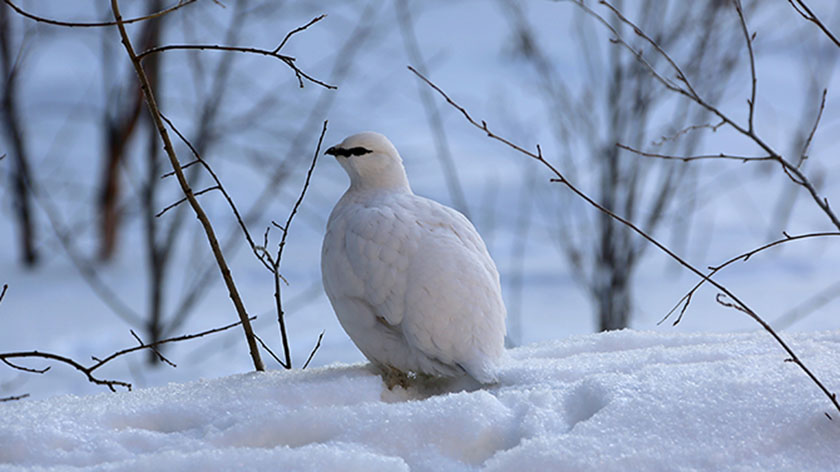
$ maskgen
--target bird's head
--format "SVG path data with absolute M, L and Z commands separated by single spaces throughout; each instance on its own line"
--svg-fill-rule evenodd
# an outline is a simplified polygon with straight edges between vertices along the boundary
M 410 189 L 402 160 L 397 150 L 389 140 L 381 134 L 373 132 L 364 132 L 347 137 L 339 144 L 328 149 L 325 153 L 334 156 L 350 177 L 351 183 L 351 189 Z

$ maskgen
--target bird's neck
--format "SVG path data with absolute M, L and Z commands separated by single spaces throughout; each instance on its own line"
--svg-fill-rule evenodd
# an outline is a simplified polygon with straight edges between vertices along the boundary
M 351 175 L 351 180 L 350 191 L 367 192 L 384 192 L 407 193 L 412 193 L 407 177 L 403 169 L 395 169 L 392 171 L 386 172 L 376 175 L 367 175 L 363 177 L 356 175 Z
M 400 184 L 378 185 L 371 185 L 363 183 L 354 183 L 352 181 L 347 193 L 351 192 L 365 195 L 369 194 L 371 195 L 382 194 L 413 194 L 412 190 L 407 182 Z

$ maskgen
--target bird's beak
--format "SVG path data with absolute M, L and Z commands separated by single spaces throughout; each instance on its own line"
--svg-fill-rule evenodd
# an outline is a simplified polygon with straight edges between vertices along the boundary
M 330 155 L 336 156 L 337 155 L 335 146 L 331 147 L 325 151 L 325 154 Z

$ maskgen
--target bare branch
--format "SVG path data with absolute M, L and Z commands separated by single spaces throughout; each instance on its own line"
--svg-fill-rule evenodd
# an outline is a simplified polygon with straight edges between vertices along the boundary
M 52 353 L 39 351 L 29 351 L 0 353 L 0 361 L 12 368 L 26 372 L 42 374 L 50 370 L 49 366 L 42 369 L 37 369 L 21 366 L 13 363 L 8 359 L 40 358 L 65 364 L 83 373 L 89 381 L 95 384 L 107 386 L 112 391 L 116 391 L 116 387 L 122 387 L 131 390 L 133 385 L 124 381 L 103 379 L 95 376 L 94 372 L 109 362 L 119 357 L 140 350 L 149 349 L 157 353 L 156 347 L 163 344 L 188 340 L 197 338 L 227 330 L 239 325 L 241 321 L 221 327 L 211 329 L 197 333 L 170 338 L 148 344 L 144 343 L 132 332 L 140 345 L 118 351 L 102 359 L 94 358 L 95 363 L 87 367 L 70 358 Z M 253 316 L 250 320 L 257 318 Z
M 181 168 L 186 169 L 192 166 L 201 162 L 197 159 L 182 165 Z M 163 174 L 160 178 L 163 179 L 175 175 L 175 171 L 171 171 Z M 170 121 L 163 114 L 162 116 L 167 122 L 173 130 L 180 135 L 175 129 L 172 125 Z M 182 138 L 192 149 L 194 149 L 191 144 L 189 144 L 186 140 Z M 195 155 L 198 152 L 193 151 Z
M 831 221 L 836 228 L 840 229 L 840 220 L 828 203 L 826 198 L 820 195 L 813 183 L 793 164 L 776 151 L 757 134 L 752 126 L 752 121 L 745 127 L 739 124 L 718 108 L 707 101 L 696 92 L 687 77 L 679 66 L 660 46 L 635 24 L 628 19 L 615 7 L 605 0 L 599 0 L 600 4 L 604 5 L 613 12 L 618 19 L 632 28 L 635 34 L 642 38 L 654 48 L 676 71 L 678 80 L 685 86 L 680 86 L 667 79 L 650 64 L 643 56 L 642 51 L 634 48 L 602 17 L 584 4 L 581 0 L 576 0 L 575 4 L 606 27 L 615 36 L 613 42 L 621 45 L 633 54 L 639 62 L 659 81 L 668 89 L 689 98 L 698 105 L 712 113 L 732 128 L 752 141 L 782 166 L 784 171 L 792 181 L 806 189 L 815 203 Z M 752 62 L 753 61 L 751 45 L 752 38 L 747 34 L 747 39 Z M 737 9 L 740 21 L 743 17 L 742 12 Z M 749 111 L 752 118 L 753 111 Z
M 264 366 L 259 354 L 248 315 L 232 277 L 231 273 L 208 217 L 193 194 L 181 167 L 164 124 L 147 76 L 135 52 L 124 26 L 118 4 L 118 0 L 111 0 L 112 9 L 124 47 L 131 61 L 140 82 L 150 114 L 163 141 L 165 150 L 181 187 L 193 210 L 202 225 L 218 266 L 243 327 L 254 366 L 257 371 L 264 371 Z
M 328 121 L 324 121 L 321 133 L 317 144 L 315 153 L 307 172 L 303 187 L 287 219 L 285 224 L 282 228 L 283 234 L 278 249 L 275 263 L 279 268 L 279 265 L 288 232 L 293 219 L 297 212 L 303 200 L 309 185 L 320 151 L 327 128 Z M 278 224 L 272 222 L 276 226 Z
M 755 65 L 755 57 L 752 45 L 752 41 L 755 37 L 750 35 L 748 29 L 740 0 L 732 0 L 738 16 L 740 25 L 745 38 L 750 65 L 751 79 L 751 95 L 748 101 L 749 106 L 748 125 L 750 133 L 754 133 L 754 121 L 757 80 Z
M 319 336 L 316 344 L 302 367 L 302 370 L 306 369 L 310 363 L 318 349 L 320 348 L 322 339 L 323 339 L 325 332 L 323 329 Z
M 157 356 L 160 361 L 165 363 L 169 365 L 174 368 L 178 366 L 172 362 L 161 354 L 160 351 L 153 346 L 147 346 L 137 334 L 133 330 L 129 330 L 132 335 L 138 342 L 141 347 L 147 347 Z
M 228 330 L 242 324 L 241 320 L 233 323 L 220 327 L 207 330 L 197 333 L 178 336 L 165 339 L 151 343 L 122 350 L 115 353 L 103 359 L 98 361 L 98 364 L 94 365 L 92 369 L 97 369 L 108 362 L 123 355 L 140 350 L 175 342 L 185 341 Z M 248 318 L 249 321 L 254 321 L 256 316 Z
M 827 89 L 824 89 L 822 95 L 820 104 L 814 124 L 809 133 L 805 141 L 798 161 L 796 165 L 797 169 L 801 167 L 804 162 L 808 159 L 808 154 L 810 147 L 812 141 L 820 122 L 824 110 L 826 99 Z
M 155 217 L 160 217 L 169 210 L 176 207 L 181 204 L 187 201 L 187 197 L 184 197 L 162 209 L 162 210 L 155 215 Z M 204 189 L 197 192 L 193 193 L 193 196 L 197 196 L 196 197 L 214 190 L 220 190 L 220 186 L 216 185 Z
M 327 121 L 324 122 L 314 156 L 307 173 L 303 188 L 296 201 L 284 227 L 272 221 L 272 224 L 282 230 L 282 238 L 279 245 L 277 253 L 274 257 L 267 251 L 269 226 L 264 234 L 263 246 L 257 246 L 248 229 L 236 205 L 212 167 L 204 160 L 192 144 L 165 115 L 161 114 L 161 118 L 188 147 L 191 151 L 195 159 L 191 164 L 198 163 L 208 172 L 216 185 L 206 190 L 217 189 L 222 193 L 231 209 L 255 256 L 275 277 L 275 298 L 284 350 L 285 362 L 280 360 L 272 350 L 254 333 L 256 340 L 280 365 L 288 369 L 292 368 L 290 351 L 280 296 L 280 280 L 288 283 L 280 273 L 279 268 L 289 229 L 307 191 L 327 128 Z M 193 194 L 197 196 L 200 192 Z
M 287 364 L 282 361 L 259 336 L 255 334 L 257 340 L 263 349 L 265 349 L 269 354 L 275 361 L 286 369 L 291 369 L 290 365 Z
M 298 79 L 300 88 L 304 87 L 304 79 L 312 83 L 319 85 L 328 89 L 337 89 L 337 87 L 314 78 L 309 75 L 296 66 L 294 57 L 283 55 L 276 52 L 263 49 L 247 47 L 203 44 L 177 44 L 154 47 L 142 52 L 136 56 L 139 61 L 150 55 L 167 51 L 176 50 L 212 50 L 236 52 L 256 54 L 273 57 L 282 61 L 294 71 Z
M 585 5 L 582 0 L 577 0 L 575 3 L 588 14 L 597 20 L 608 29 L 614 36 L 611 42 L 622 45 L 635 56 L 637 60 L 647 68 L 654 76 L 658 80 L 667 88 L 691 98 L 698 96 L 686 75 L 673 59 L 666 53 L 658 43 L 645 34 L 643 30 L 629 20 L 615 7 L 609 3 L 603 0 L 599 1 L 600 4 L 605 6 L 613 12 L 621 21 L 629 26 L 633 29 L 634 33 L 642 38 L 660 54 L 670 65 L 676 73 L 677 80 L 685 85 L 685 88 L 675 84 L 671 80 L 667 79 L 652 66 L 644 57 L 642 51 L 634 48 L 628 43 L 623 38 L 619 33 L 609 22 Z
M 15 45 L 13 39 L 14 33 L 8 10 L 4 6 L 0 11 L 0 74 L 3 78 L 2 83 L 2 101 L 0 101 L 0 121 L 7 146 L 12 156 L 11 171 L 12 190 L 10 194 L 14 215 L 18 228 L 18 236 L 23 264 L 31 267 L 36 265 L 40 256 L 35 244 L 37 237 L 35 218 L 32 208 L 32 183 L 34 176 L 31 153 L 25 135 L 25 125 L 26 121 L 23 117 L 19 88 L 21 79 L 20 62 L 23 45 Z
M 715 298 L 717 302 L 724 307 L 731 308 L 746 314 L 750 314 L 745 310 L 745 308 L 741 306 L 736 303 L 728 301 L 726 295 L 722 293 L 718 293 Z
M 281 278 L 280 271 L 280 266 L 283 252 L 291 223 L 301 204 L 308 188 L 313 171 L 316 164 L 327 128 L 328 121 L 324 121 L 322 129 L 311 164 L 307 172 L 303 188 L 288 217 L 285 224 L 282 228 L 282 235 L 275 258 L 273 260 L 268 256 L 272 266 L 272 270 L 274 277 L 274 286 L 275 290 L 274 294 L 279 328 L 283 345 L 286 369 L 291 369 L 292 364 L 285 322 L 285 313 L 282 306 L 281 289 L 280 282 Z M 276 226 L 278 224 L 271 222 Z
M 93 375 L 93 368 L 87 367 L 70 358 L 52 353 L 36 351 L 25 351 L 23 352 L 0 353 L 0 360 L 2 360 L 8 365 L 12 366 L 18 370 L 23 370 L 29 372 L 35 372 L 35 369 L 21 368 L 21 366 L 16 366 L 7 361 L 10 358 L 41 358 L 62 363 L 70 366 L 86 375 L 87 380 L 95 384 L 107 386 L 112 392 L 116 391 L 116 387 L 123 387 L 131 391 L 131 384 L 122 381 L 101 379 Z M 44 373 L 48 368 L 43 369 Z
M 805 2 L 801 0 L 788 0 L 788 2 L 794 9 L 798 13 L 806 20 L 813 23 L 836 45 L 840 48 L 840 41 L 811 10 Z
M 68 22 L 41 17 L 27 12 L 15 4 L 10 0 L 2 0 L 19 14 L 25 17 L 39 22 L 57 26 L 70 27 L 108 27 L 117 25 L 116 21 L 108 22 Z M 179 0 L 177 4 L 164 10 L 140 17 L 123 20 L 123 24 L 130 24 L 154 19 L 165 15 L 197 1 L 198 0 Z
M 195 159 L 187 165 L 191 165 L 199 162 L 205 170 L 209 173 L 216 185 L 211 188 L 216 188 L 221 192 L 231 209 L 253 252 L 263 263 L 271 271 L 271 267 L 262 258 L 258 249 L 251 236 L 246 224 L 241 216 L 239 211 L 232 198 L 226 190 L 218 176 L 212 168 L 201 156 L 195 147 L 177 128 L 172 121 L 168 119 L 165 115 L 161 114 L 161 118 L 165 121 L 172 130 L 191 151 Z
M 46 373 L 51 368 L 48 366 L 42 369 L 38 369 L 30 368 L 18 365 L 11 362 L 4 358 L 0 358 L 0 362 L 1 361 L 8 366 L 13 369 L 18 370 L 25 372 L 40 374 Z
M 838 236 L 840 236 L 840 232 L 818 232 L 791 236 L 787 233 L 783 233 L 785 237 L 771 242 L 731 258 L 718 266 L 710 266 L 707 278 L 711 277 L 724 268 L 738 261 L 746 262 L 754 255 L 779 245 L 804 239 Z M 677 303 L 657 324 L 661 324 L 665 321 L 681 306 L 680 314 L 672 324 L 677 325 L 681 321 L 682 317 L 689 305 L 692 297 L 708 279 L 703 279 L 696 284 L 690 291 L 680 299 Z
M 271 52 L 277 54 L 283 47 L 290 38 L 292 36 L 309 28 L 309 27 L 322 20 L 328 15 L 322 14 L 310 20 L 307 24 L 300 27 L 294 29 L 287 33 L 281 43 Z
M 279 160 L 279 164 L 273 166 L 269 173 L 269 177 L 248 209 L 242 215 L 245 222 L 257 221 L 268 205 L 277 195 L 277 185 L 289 177 L 289 163 L 296 162 L 303 154 L 312 129 L 317 127 L 323 121 L 323 117 L 335 103 L 336 94 L 327 89 L 322 89 L 315 103 L 293 135 L 284 157 Z M 337 83 L 352 70 L 354 59 L 364 48 L 360 47 L 370 36 L 376 23 L 379 2 L 371 1 L 358 12 L 356 25 L 349 33 L 346 40 L 336 52 L 329 81 Z M 175 311 L 175 316 L 167 329 L 172 330 L 178 327 L 195 306 L 194 302 L 208 286 L 207 282 L 215 270 L 212 263 L 202 268 Z M 237 230 L 233 230 L 228 236 L 223 246 L 225 252 L 238 250 Z M 250 123 L 260 107 L 255 107 L 236 120 L 241 123 Z M 278 103 L 277 93 L 272 91 L 267 93 L 263 102 L 269 106 Z
M 561 183 L 576 195 L 602 213 L 618 221 L 633 231 L 706 282 L 720 290 L 722 296 L 728 297 L 729 301 L 724 301 L 750 317 L 772 336 L 793 361 L 819 388 L 830 400 L 836 409 L 840 412 L 840 405 L 835 394 L 829 390 L 801 360 L 790 347 L 766 321 L 727 288 L 698 269 L 630 221 L 618 215 L 594 200 L 575 186 L 560 172 L 550 163 L 543 158 L 541 150 L 538 145 L 536 154 L 521 147 L 504 138 L 497 135 L 491 131 L 485 121 L 478 122 L 473 119 L 466 110 L 451 99 L 439 88 L 409 65 L 409 69 L 435 90 L 465 117 L 469 123 L 483 131 L 489 137 L 505 144 L 518 152 L 538 161 L 557 177 L 551 180 Z
M 8 284 L 4 284 L 2 290 L 1 292 L 0 290 L 0 302 L 2 302 L 8 288 Z
M 617 147 L 645 157 L 649 157 L 668 160 L 679 160 L 684 162 L 688 162 L 697 160 L 714 159 L 721 159 L 738 160 L 743 162 L 754 161 L 773 161 L 777 159 L 773 156 L 744 156 L 730 155 L 722 153 L 707 155 L 681 156 L 675 156 L 642 151 L 621 143 L 616 143 Z
M 16 401 L 19 400 L 24 399 L 30 396 L 30 394 L 26 393 L 28 394 L 24 394 L 15 396 L 4 397 L 0 398 L 0 402 Z
M 283 55 L 275 52 L 263 49 L 249 47 L 201 44 L 173 44 L 154 47 L 137 54 L 138 61 L 150 55 L 173 50 L 211 50 L 237 52 L 263 55 L 275 58 L 285 62 L 295 62 L 295 57 Z
M 714 125 L 709 123 L 689 126 L 677 131 L 673 135 L 667 136 L 663 135 L 657 140 L 650 143 L 655 146 L 660 146 L 666 142 L 673 141 L 682 136 L 691 132 L 703 129 L 710 129 L 715 132 L 726 123 L 723 120 Z

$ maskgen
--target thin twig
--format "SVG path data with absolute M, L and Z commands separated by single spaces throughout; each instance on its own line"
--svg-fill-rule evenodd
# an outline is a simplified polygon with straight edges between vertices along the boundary
M 85 374 L 88 380 L 95 384 L 107 386 L 112 391 L 116 391 L 116 387 L 122 387 L 131 390 L 133 385 L 124 381 L 103 379 L 95 376 L 94 372 L 111 361 L 121 356 L 143 349 L 149 349 L 157 352 L 155 348 L 163 344 L 188 340 L 227 330 L 239 325 L 241 321 L 221 327 L 211 329 L 197 333 L 170 338 L 146 344 L 136 337 L 140 345 L 118 351 L 102 359 L 93 358 L 95 363 L 89 366 L 85 366 L 70 358 L 52 353 L 39 351 L 29 351 L 0 353 L 0 360 L 13 369 L 31 373 L 43 374 L 49 370 L 50 366 L 40 369 L 34 369 L 12 363 L 9 359 L 34 358 L 41 358 L 66 364 Z M 257 318 L 252 316 L 251 320 Z
M 185 196 L 177 201 L 169 205 L 156 214 L 155 215 L 156 218 L 159 218 L 169 210 L 176 207 L 181 204 L 188 200 Z M 196 192 L 192 195 L 196 196 L 196 197 L 214 190 L 220 190 L 220 187 L 217 185 L 212 186 Z
M 197 159 L 184 164 L 180 167 L 183 169 L 186 169 L 201 162 Z M 163 174 L 160 178 L 163 179 L 175 175 L 175 171 L 171 171 Z M 173 129 L 173 131 L 175 130 L 170 121 L 163 114 L 162 116 Z M 192 148 L 191 144 L 190 145 Z
M 322 14 L 311 20 L 306 24 L 290 31 L 286 35 L 279 45 L 271 52 L 277 54 L 292 36 L 309 28 L 309 27 L 322 20 L 328 15 Z
M 93 368 L 84 366 L 76 361 L 67 357 L 47 352 L 33 351 L 25 351 L 23 352 L 0 353 L 0 360 L 3 360 L 6 364 L 23 371 L 32 372 L 32 370 L 21 368 L 12 364 L 7 361 L 8 358 L 42 358 L 66 364 L 85 374 L 88 380 L 93 383 L 106 386 L 113 392 L 117 391 L 115 387 L 123 387 L 131 391 L 131 384 L 122 381 L 102 379 L 93 375 Z
M 749 106 L 748 109 L 748 128 L 751 133 L 755 131 L 754 126 L 755 102 L 756 98 L 757 82 L 754 53 L 752 43 L 756 34 L 750 35 L 748 29 L 740 0 L 732 0 L 739 19 L 740 25 L 745 38 L 750 63 L 751 81 L 751 95 L 748 101 Z
M 290 366 L 283 362 L 258 335 L 255 334 L 256 339 L 263 349 L 265 349 L 269 354 L 275 361 L 286 369 L 290 369 Z
M 812 141 L 820 122 L 824 110 L 827 93 L 827 89 L 824 89 L 822 94 L 819 108 L 813 125 L 805 141 L 798 161 L 796 164 L 796 168 L 801 168 L 802 164 L 809 158 L 808 154 L 810 147 Z
M 635 56 L 638 62 L 650 72 L 652 76 L 670 90 L 686 97 L 716 116 L 736 131 L 749 139 L 780 164 L 783 170 L 790 180 L 806 189 L 813 200 L 829 219 L 836 228 L 840 229 L 840 218 L 836 215 L 825 197 L 821 196 L 812 182 L 793 164 L 776 151 L 759 136 L 751 126 L 744 127 L 724 113 L 718 108 L 708 102 L 695 91 L 688 78 L 677 63 L 651 38 L 640 28 L 626 17 L 615 7 L 605 0 L 598 2 L 611 10 L 620 21 L 631 27 L 636 35 L 642 38 L 662 56 L 670 65 L 676 73 L 678 79 L 685 87 L 680 86 L 667 79 L 648 62 L 641 51 L 630 45 L 610 23 L 579 0 L 575 0 L 576 5 L 603 25 L 614 35 L 612 42 L 621 45 Z M 751 45 L 751 38 L 747 37 L 750 42 L 749 52 L 751 61 L 755 61 Z
M 167 51 L 176 50 L 212 50 L 258 54 L 276 58 L 280 60 L 290 67 L 294 72 L 298 79 L 300 88 L 304 87 L 304 79 L 312 83 L 319 85 L 328 89 L 337 89 L 337 87 L 326 83 L 309 75 L 301 70 L 295 63 L 295 58 L 290 56 L 282 55 L 276 52 L 258 48 L 233 46 L 202 44 L 174 44 L 150 48 L 142 52 L 136 56 L 139 61 L 150 55 Z
M 281 259 L 286 240 L 292 221 L 298 210 L 303 200 L 309 186 L 312 174 L 316 164 L 327 128 L 328 121 L 324 121 L 322 129 L 313 158 L 307 172 L 303 187 L 283 227 L 283 234 L 280 241 L 275 262 L 279 268 L 280 259 Z
M 714 125 L 709 123 L 688 126 L 680 130 L 669 136 L 663 135 L 657 140 L 650 143 L 654 146 L 660 146 L 666 142 L 670 141 L 674 141 L 678 138 L 693 131 L 704 129 L 710 129 L 715 132 L 726 123 L 722 121 Z
M 97 369 L 103 365 L 117 357 L 136 351 L 174 342 L 178 342 L 193 339 L 220 332 L 233 328 L 242 324 L 241 320 L 224 326 L 207 330 L 197 333 L 178 336 L 169 338 L 140 346 L 137 346 L 119 351 L 99 361 L 91 370 Z M 256 316 L 248 317 L 249 322 L 255 320 Z
M 714 286 L 733 302 L 729 304 L 734 308 L 746 314 L 756 322 L 775 339 L 791 359 L 819 388 L 830 400 L 836 409 L 840 412 L 840 405 L 835 394 L 828 389 L 822 382 L 802 361 L 790 347 L 766 321 L 727 288 L 698 269 L 630 221 L 618 215 L 594 200 L 575 186 L 560 172 L 550 163 L 544 159 L 539 145 L 536 146 L 536 153 L 529 151 L 514 143 L 492 132 L 485 121 L 479 122 L 473 119 L 466 109 L 456 103 L 444 92 L 409 65 L 409 69 L 440 94 L 449 103 L 463 115 L 469 123 L 486 133 L 488 137 L 505 144 L 515 150 L 538 161 L 552 172 L 556 177 L 552 181 L 561 183 L 576 195 L 599 211 L 620 222 L 706 282 Z
M 8 288 L 8 284 L 4 284 L 2 290 L 1 292 L 0 290 L 0 302 L 2 302 Z
M 8 366 L 16 370 L 24 371 L 25 372 L 39 374 L 43 374 L 50 370 L 50 366 L 40 369 L 36 369 L 18 365 L 11 362 L 4 358 L 0 357 L 0 361 L 1 361 Z
M 724 268 L 738 261 L 746 262 L 754 255 L 776 246 L 787 243 L 804 239 L 838 236 L 840 236 L 840 232 L 818 232 L 791 236 L 786 234 L 784 238 L 770 242 L 761 246 L 733 257 L 723 263 L 716 266 L 710 266 L 707 277 L 711 277 Z M 657 325 L 662 323 L 668 319 L 678 308 L 682 307 L 678 316 L 673 323 L 674 327 L 679 324 L 690 303 L 693 296 L 706 282 L 705 278 L 696 284 L 692 289 L 683 296 L 661 320 L 657 322 Z
M 35 15 L 24 10 L 15 4 L 10 0 L 2 0 L 19 14 L 25 17 L 39 22 L 57 26 L 70 27 L 105 27 L 116 26 L 118 22 L 70 22 L 51 19 Z M 171 7 L 145 16 L 123 20 L 123 24 L 128 24 L 135 23 L 157 18 L 165 15 L 197 1 L 198 0 L 179 0 L 177 4 Z
M 24 399 L 30 396 L 31 395 L 27 393 L 21 395 L 5 397 L 0 398 L 0 402 L 4 402 L 15 401 L 19 400 Z
M 263 55 L 275 58 L 285 62 L 292 62 L 296 59 L 290 56 L 284 55 L 264 49 L 248 47 L 202 44 L 173 44 L 161 46 L 153 47 L 142 52 L 136 55 L 139 61 L 150 55 L 173 50 L 212 50 L 236 52 L 256 54 Z
M 629 20 L 615 7 L 608 2 L 602 0 L 598 2 L 609 9 L 623 22 L 632 28 L 635 34 L 641 37 L 662 56 L 675 71 L 677 80 L 685 85 L 685 89 L 673 83 L 658 72 L 645 58 L 641 50 L 637 50 L 627 43 L 616 29 L 607 21 L 584 4 L 582 0 L 576 0 L 576 5 L 598 21 L 613 33 L 614 37 L 610 42 L 621 44 L 631 52 L 637 59 L 641 63 L 664 85 L 669 89 L 687 95 L 685 96 L 694 97 L 698 96 L 686 75 L 673 59 L 667 54 L 657 42 L 644 33 L 644 31 Z
M 162 354 L 156 347 L 152 346 L 147 346 L 158 358 L 160 361 L 165 363 L 169 365 L 174 368 L 177 368 L 177 365 L 172 362 L 164 356 Z M 137 340 L 140 346 L 146 346 L 140 337 L 132 330 L 130 330 L 130 334 Z
M 798 13 L 806 20 L 813 23 L 836 45 L 840 48 L 840 41 L 811 10 L 805 2 L 801 0 L 788 0 L 788 2 L 794 9 Z
M 269 177 L 248 209 L 243 212 L 243 219 L 248 222 L 258 220 L 270 202 L 276 197 L 278 184 L 289 177 L 288 162 L 296 162 L 301 155 L 311 130 L 322 122 L 322 118 L 334 104 L 337 96 L 329 90 L 323 89 L 314 105 L 292 138 L 284 158 L 269 173 Z M 356 27 L 347 35 L 347 39 L 337 51 L 330 76 L 330 81 L 338 83 L 351 71 L 357 54 L 365 49 L 361 46 L 370 35 L 375 24 L 377 9 L 381 2 L 371 0 L 358 13 Z M 202 268 L 191 287 L 175 311 L 176 315 L 168 329 L 173 329 L 181 324 L 194 306 L 194 302 L 209 285 L 208 281 L 213 272 L 212 264 Z M 238 247 L 235 231 L 229 235 L 223 246 L 226 252 L 235 252 Z M 270 92 L 267 100 L 269 104 L 276 102 L 276 92 Z M 252 116 L 253 110 L 246 116 Z M 247 124 L 253 120 L 246 120 Z
M 306 369 L 310 363 L 318 349 L 320 348 L 322 339 L 323 339 L 325 332 L 323 329 L 319 336 L 316 344 L 302 367 L 302 370 Z
M 195 197 L 184 174 L 163 121 L 147 76 L 135 52 L 124 26 L 118 4 L 118 0 L 111 0 L 112 9 L 124 47 L 134 68 L 142 88 L 150 114 L 163 141 L 164 147 L 182 190 L 187 198 L 194 212 L 201 223 L 218 266 L 243 327 L 254 366 L 257 371 L 265 370 L 260 356 L 248 315 L 233 279 L 226 260 L 217 239 L 211 222 Z
M 161 117 L 168 125 L 172 130 L 190 150 L 195 160 L 188 163 L 188 166 L 199 162 L 208 173 L 216 184 L 213 188 L 217 188 L 221 192 L 232 211 L 237 222 L 253 252 L 263 263 L 270 271 L 271 267 L 260 257 L 260 253 L 239 211 L 232 198 L 225 188 L 218 176 L 209 164 L 202 158 L 197 149 L 178 129 L 171 120 L 161 113 Z
M 743 162 L 754 161 L 762 161 L 775 160 L 775 156 L 743 156 L 724 154 L 724 153 L 704 155 L 682 156 L 676 156 L 642 151 L 622 143 L 616 143 L 617 147 L 642 156 L 668 160 L 679 160 L 684 162 L 688 162 L 697 160 L 716 159 L 721 159 L 738 160 Z
M 287 369 L 291 369 L 292 365 L 291 356 L 285 322 L 285 313 L 283 309 L 282 302 L 280 281 L 281 277 L 280 272 L 280 265 L 287 238 L 292 221 L 298 210 L 303 200 L 309 186 L 310 180 L 316 164 L 327 128 L 328 121 L 324 121 L 314 155 L 306 176 L 302 190 L 291 211 L 282 230 L 282 235 L 275 258 L 273 260 L 268 256 L 272 266 L 272 270 L 274 277 L 274 293 L 278 324 L 284 349 L 285 365 Z
M 281 365 L 288 370 L 292 368 L 291 356 L 282 303 L 280 280 L 288 284 L 288 282 L 280 272 L 280 265 L 288 234 L 291 224 L 301 205 L 310 183 L 327 128 L 328 121 L 324 122 L 313 159 L 308 169 L 303 187 L 283 227 L 272 220 L 272 224 L 283 232 L 276 256 L 272 256 L 267 249 L 270 226 L 265 231 L 262 246 L 257 246 L 250 234 L 236 206 L 212 168 L 204 161 L 186 137 L 181 134 L 170 120 L 161 115 L 173 130 L 192 151 L 197 161 L 208 171 L 227 200 L 253 252 L 257 258 L 274 276 L 275 290 L 274 294 L 280 332 L 284 350 L 285 361 L 281 360 L 262 340 L 258 335 L 254 335 L 256 339 L 269 354 Z

